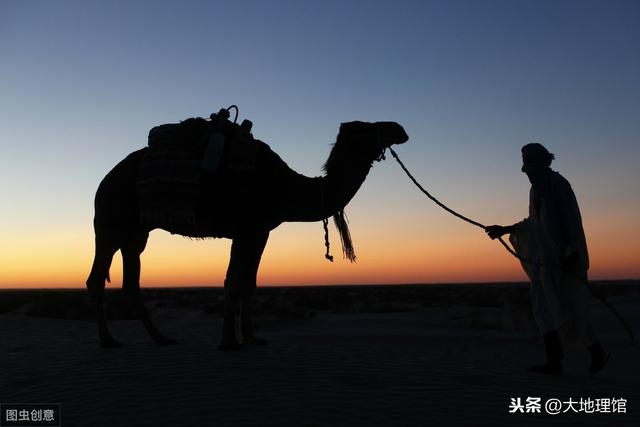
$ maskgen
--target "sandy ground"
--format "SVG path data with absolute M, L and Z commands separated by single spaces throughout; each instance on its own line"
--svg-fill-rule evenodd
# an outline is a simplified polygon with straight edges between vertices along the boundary
M 516 309 L 468 307 L 427 308 L 413 312 L 344 314 L 323 312 L 308 318 L 257 317 L 258 333 L 270 341 L 270 345 L 237 352 L 220 352 L 216 350 L 221 320 L 192 309 L 156 308 L 152 315 L 163 332 L 179 340 L 179 345 L 164 347 L 154 346 L 138 320 L 111 321 L 112 334 L 128 344 L 121 349 L 99 349 L 94 324 L 88 321 L 35 318 L 16 313 L 0 315 L 0 402 L 61 402 L 64 426 L 205 426 L 280 425 L 284 426 L 351 425 L 479 426 L 576 425 L 595 426 L 640 425 L 640 346 L 631 346 L 620 326 L 603 305 L 594 305 L 592 313 L 598 335 L 613 355 L 609 365 L 594 381 L 586 373 L 589 360 L 586 352 L 573 351 L 566 357 L 564 377 L 547 377 L 526 372 L 527 367 L 543 358 L 542 345 L 532 328 Z M 508 414 L 511 397 L 569 400 L 611 398 L 626 398 L 626 414 Z M 636 329 L 640 331 L 640 295 L 610 299 Z

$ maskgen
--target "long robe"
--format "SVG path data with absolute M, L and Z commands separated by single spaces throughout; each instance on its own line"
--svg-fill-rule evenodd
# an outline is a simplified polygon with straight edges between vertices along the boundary
M 541 334 L 557 329 L 566 342 L 588 346 L 594 341 L 593 332 L 589 320 L 589 311 L 591 296 L 586 284 L 589 265 L 588 251 L 579 208 L 575 195 L 568 181 L 555 171 L 550 171 L 548 176 L 541 185 L 532 186 L 530 193 L 529 216 L 514 226 L 514 230 L 509 239 L 520 257 L 544 265 L 540 266 L 525 262 L 521 263 L 531 282 L 531 299 L 534 317 Z M 562 268 L 561 261 L 568 255 L 573 255 L 574 262 L 570 269 Z

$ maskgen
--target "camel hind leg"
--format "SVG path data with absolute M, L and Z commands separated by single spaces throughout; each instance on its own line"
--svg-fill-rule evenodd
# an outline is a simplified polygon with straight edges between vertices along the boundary
M 130 236 L 121 248 L 123 263 L 123 290 L 130 299 L 131 303 L 136 314 L 143 322 L 145 328 L 155 343 L 159 345 L 168 345 L 178 343 L 174 339 L 166 337 L 156 328 L 148 314 L 140 295 L 140 273 L 141 267 L 140 260 L 140 256 L 146 245 L 148 234 L 147 232 L 139 232 Z
M 92 268 L 86 283 L 87 288 L 92 300 L 98 329 L 98 333 L 102 348 L 123 346 L 123 344 L 113 338 L 108 328 L 103 306 L 103 300 L 105 285 L 105 280 L 109 280 L 109 269 L 111 265 L 113 257 L 118 248 L 117 244 L 109 239 L 102 237 L 96 230 L 95 249 L 95 254 Z

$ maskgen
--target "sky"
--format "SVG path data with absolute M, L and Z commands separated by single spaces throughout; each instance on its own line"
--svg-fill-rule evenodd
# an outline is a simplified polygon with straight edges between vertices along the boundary
M 254 123 L 253 134 L 270 145 L 294 170 L 309 176 L 319 176 L 341 122 L 393 120 L 404 126 L 411 140 L 395 150 L 422 184 L 449 206 L 484 224 L 511 224 L 527 216 L 529 183 L 521 168 L 520 146 L 539 141 L 557 156 L 552 166 L 570 181 L 580 204 L 591 257 L 592 279 L 640 279 L 640 190 L 640 1 L 525 1 L 521 0 L 357 1 L 40 1 L 0 0 L 0 287 L 83 287 L 93 258 L 93 198 L 100 180 L 122 157 L 146 145 L 148 129 L 156 125 L 209 114 L 234 103 Z M 272 232 L 259 271 L 258 285 L 480 282 L 526 280 L 518 262 L 480 230 L 449 215 L 422 196 L 389 155 L 384 162 L 376 163 L 359 192 L 346 208 L 358 260 L 354 265 L 340 257 L 340 240 L 333 227 L 330 234 L 335 263 L 325 261 L 322 223 L 285 223 Z M 155 230 L 142 257 L 142 286 L 221 285 L 226 271 L 231 241 L 218 239 L 196 241 Z M 121 260 L 117 254 L 110 272 L 116 287 L 121 281 Z

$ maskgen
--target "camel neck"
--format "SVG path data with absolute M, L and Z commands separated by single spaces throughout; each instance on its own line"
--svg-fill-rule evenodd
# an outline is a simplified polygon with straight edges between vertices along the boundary
M 351 200 L 363 183 L 370 169 L 371 165 L 361 165 L 357 167 L 353 164 L 349 165 L 345 164 L 344 167 L 339 167 L 334 170 L 328 171 L 326 175 L 322 178 L 322 182 L 324 193 L 323 199 L 325 212 L 324 218 L 334 215 L 338 211 L 343 209 Z
M 337 212 L 345 207 L 353 197 L 364 181 L 371 166 L 370 164 L 361 164 L 357 166 L 357 162 L 345 161 L 335 165 L 322 177 L 310 178 L 299 175 L 287 192 L 287 207 L 282 220 L 288 222 L 295 221 L 309 222 L 318 221 L 332 216 Z

